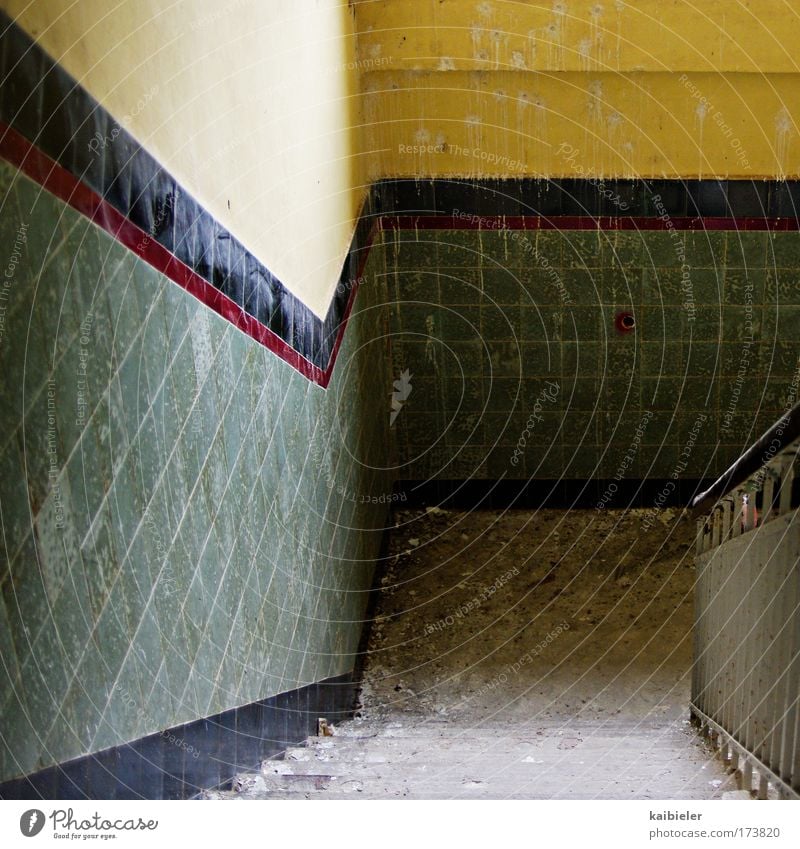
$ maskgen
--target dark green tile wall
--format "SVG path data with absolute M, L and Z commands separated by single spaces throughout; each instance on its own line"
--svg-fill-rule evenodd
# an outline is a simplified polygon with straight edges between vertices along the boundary
M 65 205 L 3 163 L 0 168 L 2 270 L 0 280 L 0 583 L 0 650 L 4 662 L 0 676 L 0 781 L 351 670 L 353 664 L 390 486 L 383 460 L 388 437 L 389 355 L 377 314 L 385 300 L 385 278 L 368 266 L 331 386 L 323 391 L 213 313 Z
M 386 274 L 390 285 L 393 373 L 410 370 L 412 390 L 394 426 L 399 477 L 411 479 L 584 478 L 707 477 L 719 474 L 796 398 L 800 357 L 800 234 L 755 232 L 515 231 L 501 229 L 392 231 L 386 233 Z M 636 331 L 623 336 L 614 325 L 620 312 L 633 313 Z M 536 404 L 548 380 L 559 385 L 556 398 Z M 526 442 L 512 463 L 521 434 Z M 532 412 L 537 418 L 525 434 Z

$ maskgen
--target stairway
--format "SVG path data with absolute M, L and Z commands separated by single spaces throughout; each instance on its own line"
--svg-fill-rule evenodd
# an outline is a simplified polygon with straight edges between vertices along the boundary
M 455 729 L 445 722 L 408 727 L 396 721 L 377 727 L 357 720 L 343 724 L 332 737 L 310 737 L 304 746 L 287 750 L 283 759 L 265 761 L 259 774 L 239 776 L 230 791 L 209 791 L 205 798 L 226 799 L 617 799 L 718 799 L 737 790 L 733 775 L 720 775 L 710 751 L 697 741 L 688 726 L 627 728 L 623 723 L 588 724 L 572 727 L 557 723 L 537 723 L 529 728 Z
M 688 706 L 692 653 L 693 529 L 680 514 L 664 510 L 655 522 L 647 523 L 640 511 L 477 511 L 461 514 L 438 510 L 398 515 L 367 650 L 359 705 L 354 718 L 338 724 L 331 736 L 312 737 L 277 760 L 266 761 L 258 774 L 238 776 L 230 789 L 210 791 L 206 799 L 329 799 L 333 798 L 488 799 L 714 799 L 737 793 L 736 782 L 690 724 Z

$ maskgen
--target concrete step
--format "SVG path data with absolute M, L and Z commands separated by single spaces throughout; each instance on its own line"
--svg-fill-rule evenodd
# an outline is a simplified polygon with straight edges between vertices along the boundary
M 617 737 L 565 735 L 513 740 L 482 737 L 468 738 L 449 737 L 436 739 L 402 738 L 383 738 L 363 739 L 343 738 L 321 742 L 312 738 L 306 747 L 297 747 L 286 750 L 284 762 L 335 761 L 339 762 L 371 760 L 376 763 L 388 760 L 402 760 L 420 755 L 432 762 L 442 759 L 452 763 L 454 758 L 495 757 L 514 758 L 536 753 L 562 758 L 571 757 L 582 757 L 583 753 L 602 753 L 630 760 L 637 758 L 662 759 L 673 754 L 690 757 L 702 761 L 711 758 L 711 753 L 696 745 L 684 735 L 677 733 L 658 737 L 622 736 Z
M 363 722 L 344 723 L 332 737 L 310 737 L 304 746 L 288 748 L 283 759 L 265 761 L 260 774 L 239 777 L 235 791 L 218 793 L 213 799 L 343 799 L 347 798 L 470 799 L 590 799 L 624 798 L 717 799 L 737 789 L 733 776 L 720 777 L 719 764 L 685 723 L 647 724 L 646 728 L 620 722 L 566 724 L 562 722 L 537 723 L 526 729 L 508 725 L 470 729 L 447 722 L 429 722 L 421 728 L 409 723 L 396 721 L 379 728 Z
M 458 772 L 451 776 L 421 776 L 401 769 L 384 776 L 319 777 L 314 786 L 307 786 L 283 776 L 282 781 L 273 783 L 256 779 L 238 792 L 224 791 L 209 797 L 226 799 L 359 798 L 479 799 L 484 798 L 550 799 L 557 798 L 583 799 L 602 798 L 622 798 L 719 799 L 736 789 L 732 779 L 716 787 L 712 782 L 689 782 L 662 774 L 611 778 L 598 776 L 595 771 L 586 775 L 555 774 L 551 776 L 539 776 L 527 781 L 508 775 L 477 776 Z
M 690 724 L 685 720 L 669 723 L 647 720 L 636 723 L 615 721 L 583 722 L 579 718 L 560 721 L 539 721 L 514 725 L 485 723 L 472 725 L 444 721 L 435 723 L 418 724 L 410 723 L 395 723 L 379 728 L 373 726 L 344 724 L 337 726 L 332 739 L 390 739 L 400 737 L 423 739 L 449 737 L 479 737 L 517 740 L 558 733 L 577 733 L 588 736 L 601 733 L 605 736 L 615 736 L 626 737 L 638 735 L 662 735 L 666 732 L 690 731 Z
M 270 765 L 262 768 L 262 775 L 288 779 L 308 776 L 315 781 L 318 776 L 343 778 L 358 777 L 414 776 L 421 778 L 432 776 L 444 780 L 456 774 L 502 775 L 525 781 L 540 775 L 582 776 L 587 781 L 599 772 L 604 782 L 613 775 L 646 780 L 658 775 L 666 779 L 671 775 L 680 775 L 680 781 L 702 781 L 706 773 L 703 769 L 704 764 L 681 761 L 657 761 L 629 763 L 623 760 L 605 763 L 600 766 L 594 761 L 563 761 L 537 758 L 528 760 L 515 761 L 490 759 L 435 764 L 421 760 L 415 763 L 391 761 L 384 763 L 301 764 L 292 767 L 291 773 L 283 769 L 276 770 Z
M 693 743 L 684 731 L 663 728 L 660 736 L 621 734 L 605 738 L 560 734 L 513 740 L 490 737 L 313 737 L 306 746 L 288 750 L 286 759 L 263 762 L 260 782 L 253 788 L 241 788 L 248 798 L 408 798 L 431 799 L 474 798 L 660 798 L 683 799 L 721 798 L 722 793 L 736 790 L 734 777 L 718 780 L 712 753 Z
M 333 791 L 315 794 L 280 792 L 267 795 L 239 796 L 235 795 L 225 796 L 213 790 L 202 798 L 232 801 L 282 800 L 297 801 L 369 800 L 396 799 L 438 801 L 463 800 L 513 800 L 526 801 L 537 800 L 548 801 L 568 798 L 572 800 L 637 799 L 662 800 L 666 798 L 677 801 L 719 800 L 723 797 L 718 793 L 706 794 L 698 792 L 660 790 L 654 785 L 650 792 L 643 794 L 640 787 L 627 793 L 617 789 L 611 795 L 605 787 L 599 793 L 588 793 L 581 790 L 572 791 L 566 796 L 557 790 L 552 794 L 533 792 L 519 793 L 515 792 L 501 793 L 492 787 L 481 793 L 453 793 L 409 788 L 365 788 L 358 791 L 343 793 Z

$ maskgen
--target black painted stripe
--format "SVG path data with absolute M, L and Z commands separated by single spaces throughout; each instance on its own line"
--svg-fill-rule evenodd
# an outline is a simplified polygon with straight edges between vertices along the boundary
M 329 381 L 357 285 L 379 220 L 395 216 L 422 216 L 414 224 L 421 229 L 451 226 L 446 220 L 435 222 L 432 217 L 462 214 L 492 218 L 547 217 L 554 227 L 568 229 L 593 218 L 602 229 L 624 227 L 623 220 L 668 217 L 696 220 L 698 228 L 719 226 L 740 229 L 792 229 L 787 220 L 800 221 L 800 181 L 695 180 L 501 179 L 384 179 L 374 184 L 360 216 L 326 317 L 322 321 L 181 186 L 111 115 L 4 13 L 0 10 L 0 119 L 97 195 L 199 277 L 208 282 L 268 332 L 249 333 L 311 379 L 325 386 Z M 246 333 L 251 323 L 237 322 Z
M 202 278 L 206 280 L 317 368 L 329 374 L 354 283 L 365 260 L 374 223 L 368 202 L 356 226 L 354 236 L 342 268 L 340 283 L 336 290 L 324 321 L 283 285 L 280 280 L 187 192 L 101 105 L 0 10 L 0 119 L 96 194 Z
M 462 213 L 490 218 L 500 216 L 512 217 L 539 216 L 552 219 L 565 229 L 570 229 L 568 221 L 580 218 L 595 218 L 603 228 L 609 220 L 633 218 L 658 218 L 666 215 L 674 219 L 800 219 L 800 181 L 733 180 L 623 179 L 594 180 L 586 179 L 491 179 L 473 180 L 440 178 L 419 180 L 405 179 L 383 179 L 374 185 L 372 209 L 384 215 L 452 216 Z
M 298 744 L 316 732 L 317 718 L 324 717 L 334 724 L 352 717 L 358 688 L 352 674 L 345 674 L 183 725 L 0 784 L 0 799 L 95 800 L 140 799 L 187 799 L 198 795 L 202 790 L 225 786 L 239 773 L 258 770 L 262 761 L 280 754 L 289 746 Z

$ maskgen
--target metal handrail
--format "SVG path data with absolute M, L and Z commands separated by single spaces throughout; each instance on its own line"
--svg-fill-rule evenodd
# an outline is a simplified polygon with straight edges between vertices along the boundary
M 727 469 L 711 486 L 693 499 L 691 506 L 698 513 L 715 503 L 732 489 L 745 481 L 800 436 L 800 401 L 786 413 L 776 422 Z
M 698 512 L 697 530 L 694 643 L 691 708 L 694 719 L 714 741 L 725 763 L 740 773 L 743 790 L 753 791 L 753 778 L 758 777 L 758 798 L 768 798 L 770 784 L 781 798 L 800 799 L 800 563 L 796 555 L 800 532 L 800 492 L 797 487 L 800 440 L 797 405 L 768 430 L 711 488 L 693 500 Z M 755 470 L 743 479 L 746 470 Z

